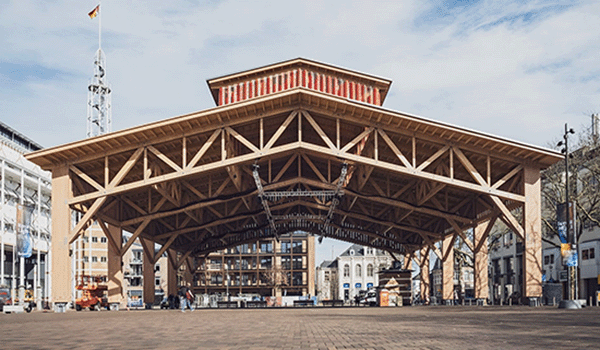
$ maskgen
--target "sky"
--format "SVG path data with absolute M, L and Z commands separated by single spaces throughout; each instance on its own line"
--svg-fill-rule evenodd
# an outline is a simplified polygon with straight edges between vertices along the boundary
M 579 131 L 590 127 L 590 114 L 600 112 L 600 1 L 439 0 L 365 1 L 281 1 L 104 0 L 101 5 L 102 47 L 106 55 L 106 76 L 112 88 L 112 127 L 114 131 L 213 107 L 214 103 L 206 83 L 208 79 L 298 57 L 302 57 L 386 78 L 394 81 L 383 107 L 539 146 L 547 146 L 562 135 L 565 123 Z M 85 138 L 86 132 L 87 87 L 93 75 L 93 58 L 98 46 L 98 17 L 90 19 L 87 14 L 99 3 L 95 0 L 17 0 L 0 0 L 0 120 L 46 148 Z M 317 251 L 317 263 L 339 253 L 348 246 L 325 240 Z

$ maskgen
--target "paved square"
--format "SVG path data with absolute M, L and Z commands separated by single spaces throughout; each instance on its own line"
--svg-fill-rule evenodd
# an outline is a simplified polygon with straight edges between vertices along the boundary
M 136 349 L 399 349 L 597 349 L 600 345 L 600 308 L 587 308 L 580 310 L 562 310 L 546 307 L 516 307 L 412 307 L 390 308 L 298 308 L 276 309 L 204 309 L 183 313 L 177 310 L 139 310 L 112 312 L 70 311 L 60 314 L 33 311 L 31 314 L 0 314 L 0 349 L 65 349 L 69 348 L 108 349 L 127 348 Z

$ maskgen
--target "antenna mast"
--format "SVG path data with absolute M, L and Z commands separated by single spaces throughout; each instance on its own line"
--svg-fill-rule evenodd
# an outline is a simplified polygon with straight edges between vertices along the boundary
M 111 106 L 111 89 L 106 80 L 106 68 L 105 55 L 101 48 L 101 19 L 102 15 L 99 2 L 98 6 L 88 15 L 93 19 L 98 13 L 99 21 L 99 31 L 98 40 L 99 46 L 94 59 L 94 75 L 88 87 L 87 124 L 87 137 L 92 137 L 111 132 L 112 119 Z

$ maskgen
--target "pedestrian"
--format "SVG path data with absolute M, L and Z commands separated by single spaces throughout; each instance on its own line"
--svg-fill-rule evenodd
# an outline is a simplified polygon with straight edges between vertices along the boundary
M 187 286 L 184 285 L 180 288 L 179 293 L 181 308 L 181 312 L 185 312 L 186 307 L 189 307 L 192 312 L 194 311 L 193 307 L 194 295 L 190 288 Z

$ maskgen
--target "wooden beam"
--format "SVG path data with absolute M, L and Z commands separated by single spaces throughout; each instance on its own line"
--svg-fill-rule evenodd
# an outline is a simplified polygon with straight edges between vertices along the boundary
M 99 184 L 94 180 L 74 165 L 72 165 L 68 168 L 82 179 L 95 188 L 100 191 L 104 190 L 104 187 Z
M 308 112 L 303 110 L 302 113 L 307 120 L 315 130 L 317 133 L 327 145 L 330 149 L 334 150 L 338 149 L 331 140 L 328 136 L 321 128 Z

